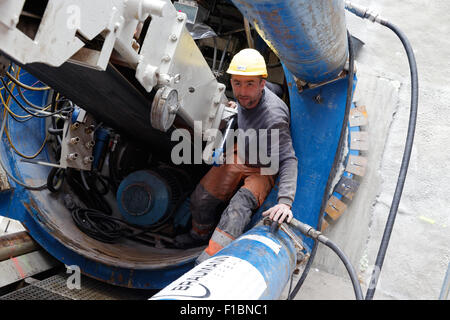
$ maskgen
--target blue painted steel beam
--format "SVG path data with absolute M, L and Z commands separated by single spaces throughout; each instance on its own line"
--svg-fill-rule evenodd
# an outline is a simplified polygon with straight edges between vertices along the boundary
M 345 111 L 348 83 L 348 76 L 313 89 L 299 90 L 292 73 L 285 68 L 286 79 L 289 90 L 291 114 L 291 134 L 294 148 L 298 161 L 298 174 L 296 195 L 292 208 L 293 215 L 298 220 L 315 227 L 317 226 L 321 205 L 329 174 L 332 168 L 340 137 Z M 264 203 L 253 217 L 251 227 L 261 218 L 261 213 L 277 203 L 278 188 L 276 184 Z M 313 240 L 305 237 L 304 244 L 308 251 L 312 248 Z M 355 76 L 353 92 L 355 89 L 357 81 Z
M 340 74 L 344 67 L 348 56 L 347 29 L 346 30 L 344 1 L 340 0 L 250 0 L 232 0 L 235 5 L 255 28 L 259 34 L 279 57 L 287 69 L 299 79 L 312 83 L 318 83 L 334 79 Z

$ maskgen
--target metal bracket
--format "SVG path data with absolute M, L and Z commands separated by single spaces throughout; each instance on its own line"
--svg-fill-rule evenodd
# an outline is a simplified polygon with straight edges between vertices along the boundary
M 368 132 L 362 131 L 354 131 L 350 133 L 350 148 L 354 150 L 358 150 L 365 151 L 369 150 L 369 143 L 368 138 L 369 140 Z
M 331 196 L 329 200 L 328 201 L 325 211 L 333 220 L 337 220 L 343 213 L 346 210 L 347 206 L 346 204 L 334 196 Z
M 159 16 L 154 18 L 150 24 L 148 32 L 143 44 L 136 70 L 136 77 L 146 90 L 149 92 L 157 85 L 167 86 L 179 81 L 180 75 L 172 74 L 173 64 L 175 63 L 174 58 L 185 28 L 186 20 L 186 15 L 180 12 L 176 12 L 174 6 L 168 6 L 169 8 Z M 158 43 L 157 47 L 154 43 Z
M 302 241 L 292 230 L 286 223 L 281 223 L 283 224 L 279 225 L 279 229 L 280 229 L 286 233 L 292 240 L 296 248 L 300 251 L 304 250 L 305 248 Z M 272 220 L 268 217 L 263 218 L 259 224 L 260 224 L 272 226 L 273 224 L 273 220 Z
M 348 172 L 355 174 L 359 176 L 364 176 L 365 174 L 367 163 L 368 162 L 367 158 L 359 156 L 350 155 L 348 159 L 348 162 L 345 170 Z
M 94 159 L 93 156 L 93 148 L 95 144 L 94 135 L 94 119 L 90 114 L 86 114 L 82 117 L 81 112 L 76 118 L 76 120 L 81 117 L 84 122 L 72 122 L 70 119 L 65 121 L 63 129 L 63 136 L 61 146 L 61 152 L 60 167 L 65 168 L 69 167 L 84 170 L 91 170 Z
M 359 182 L 358 182 L 353 179 L 344 176 L 343 175 L 336 186 L 335 191 L 335 192 L 340 194 L 347 198 L 347 199 L 352 200 L 352 199 L 356 192 L 359 186 Z
M 366 126 L 368 123 L 368 119 L 367 112 L 365 106 L 357 106 L 356 108 L 352 108 L 350 111 L 349 120 L 349 127 Z

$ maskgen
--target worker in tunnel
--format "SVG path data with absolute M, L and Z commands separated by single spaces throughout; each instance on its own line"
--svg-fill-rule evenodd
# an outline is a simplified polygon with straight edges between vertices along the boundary
M 222 165 L 212 167 L 196 187 L 191 196 L 192 227 L 190 232 L 176 237 L 175 241 L 177 248 L 188 248 L 203 245 L 209 242 L 207 248 L 201 253 L 196 262 L 200 263 L 215 254 L 242 234 L 252 215 L 263 203 L 273 187 L 278 175 L 279 180 L 277 204 L 262 214 L 279 223 L 292 220 L 293 215 L 291 209 L 296 194 L 298 163 L 291 140 L 289 108 L 281 99 L 266 87 L 267 70 L 264 58 L 259 52 L 253 49 L 243 49 L 234 56 L 227 71 L 231 76 L 231 84 L 236 102 L 230 102 L 230 105 L 238 108 L 237 113 L 238 140 L 234 148 L 227 148 L 227 161 Z M 263 160 L 261 147 L 265 149 L 266 155 L 270 155 L 270 163 Z M 224 211 L 220 213 L 226 203 L 228 203 Z M 265 135 L 265 144 L 261 139 Z M 252 135 L 247 132 L 257 133 Z

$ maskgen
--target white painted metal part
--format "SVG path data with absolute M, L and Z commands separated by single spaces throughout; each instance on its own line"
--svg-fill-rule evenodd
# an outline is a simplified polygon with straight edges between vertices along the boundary
M 179 106 L 177 114 L 193 129 L 195 121 L 202 121 L 202 132 L 211 129 L 217 129 L 223 119 L 224 106 L 227 101 L 223 84 L 218 83 L 197 45 L 186 28 L 186 15 L 176 10 L 170 0 L 49 0 L 38 29 L 33 39 L 17 28 L 26 0 L 5 0 L 0 2 L 0 50 L 13 59 L 24 65 L 37 62 L 56 67 L 68 62 L 100 70 L 106 70 L 114 49 L 120 55 L 120 59 L 136 71 L 135 77 L 148 92 L 163 86 L 174 88 L 178 92 Z M 151 20 L 148 30 L 141 47 L 136 43 L 134 36 L 140 25 L 150 14 Z M 100 35 L 105 39 L 100 50 L 84 48 L 84 41 L 90 41 Z

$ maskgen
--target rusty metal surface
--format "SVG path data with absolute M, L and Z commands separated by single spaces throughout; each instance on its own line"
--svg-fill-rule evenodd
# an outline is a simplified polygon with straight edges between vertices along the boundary
M 43 250 L 39 250 L 6 260 L 0 262 L 0 288 L 51 269 L 57 267 L 60 263 Z
M 11 189 L 11 187 L 9 183 L 7 175 L 3 168 L 0 165 L 0 192 L 7 191 Z
M 336 192 L 342 195 L 347 198 L 347 199 L 352 200 L 360 184 L 359 182 L 351 178 L 344 176 L 343 175 L 336 186 L 335 191 Z
M 337 220 L 344 212 L 347 209 L 347 205 L 336 197 L 332 195 L 328 201 L 325 211 L 333 220 Z
M 0 236 L 0 261 L 4 260 L 31 252 L 38 249 L 39 247 L 33 239 L 29 236 L 27 232 L 23 231 L 21 232 L 13 233 Z
M 150 270 L 170 267 L 188 262 L 195 258 L 200 253 L 203 248 L 195 248 L 187 250 L 172 249 L 166 248 L 157 248 L 126 239 L 120 243 L 112 244 L 101 242 L 87 236 L 79 230 L 73 221 L 70 212 L 62 205 L 63 201 L 49 196 L 47 191 L 32 192 L 39 204 L 32 199 L 24 204 L 27 209 L 57 241 L 77 253 L 91 260 L 107 265 L 121 268 Z

